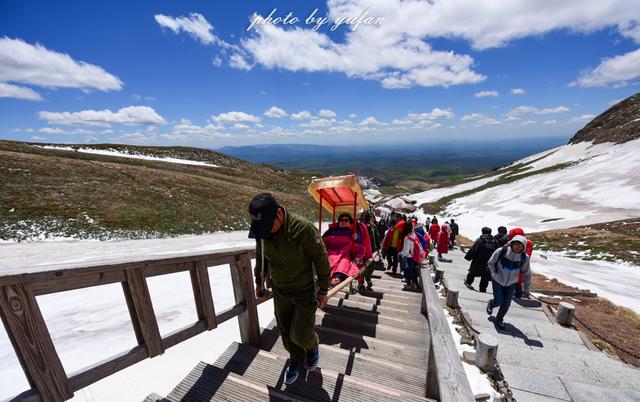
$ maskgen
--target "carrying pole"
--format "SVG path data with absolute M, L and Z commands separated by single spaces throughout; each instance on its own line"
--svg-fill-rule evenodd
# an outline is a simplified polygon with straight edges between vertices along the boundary
M 323 193 L 322 195 L 323 189 L 319 190 L 320 197 L 319 208 L 319 233 L 322 234 L 322 222 L 323 204 L 322 206 L 323 198 Z

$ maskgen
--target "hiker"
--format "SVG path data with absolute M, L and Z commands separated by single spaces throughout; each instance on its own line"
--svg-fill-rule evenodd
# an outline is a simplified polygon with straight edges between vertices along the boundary
M 499 247 L 506 245 L 509 240 L 509 237 L 507 233 L 507 228 L 503 226 L 499 226 L 497 229 L 497 233 L 494 238 L 498 241 Z
M 481 278 L 479 288 L 480 292 L 485 293 L 489 282 L 491 278 L 491 275 L 488 269 L 487 263 L 490 258 L 496 249 L 499 247 L 498 242 L 491 234 L 491 229 L 487 227 L 483 227 L 481 236 L 475 240 L 472 246 L 467 252 L 464 258 L 468 261 L 471 261 L 467 277 L 464 283 L 468 288 L 474 290 L 472 285 L 475 278 L 479 276 Z
M 400 232 L 400 239 L 399 245 L 398 260 L 400 264 L 400 271 L 404 273 L 407 266 L 407 261 L 406 263 L 407 257 L 404 251 L 404 243 L 407 236 L 413 233 L 413 225 L 411 221 L 407 221 L 403 224 L 402 229 Z M 403 280 L 406 280 L 406 274 L 405 277 Z
M 337 222 L 330 225 L 328 230 L 322 235 L 322 239 L 326 248 L 331 269 L 330 268 L 331 285 L 335 286 L 350 276 L 356 276 L 365 265 L 366 260 L 370 259 L 372 255 L 371 249 L 371 245 L 368 232 L 363 223 L 355 222 L 349 213 L 340 214 Z M 358 278 L 358 282 L 362 283 L 362 278 Z
M 451 219 L 450 227 L 451 227 L 452 232 L 450 236 L 450 248 L 454 248 L 456 238 L 459 234 L 459 227 L 457 223 L 456 223 L 454 219 Z
M 364 211 L 361 215 L 361 221 L 368 229 L 371 242 L 371 249 L 372 253 L 380 250 L 380 241 L 378 237 L 378 230 L 377 226 L 375 222 L 375 216 L 373 216 L 368 212 Z M 367 290 L 371 290 L 372 286 L 372 274 L 374 269 L 374 265 L 370 263 L 367 266 L 364 277 L 367 283 Z
M 429 228 L 429 236 L 431 237 L 433 244 L 435 248 L 439 239 L 440 230 L 440 226 L 436 217 L 434 216 L 431 221 L 431 224 Z
M 403 290 L 418 290 L 417 271 L 425 255 L 418 237 L 414 231 L 412 222 L 410 221 L 405 223 L 404 231 L 406 232 L 406 236 L 404 237 L 402 253 L 405 260 L 405 271 L 404 271 L 406 282 Z
M 518 282 L 516 286 L 514 297 L 518 298 L 522 298 L 522 289 L 523 279 L 521 273 L 518 278 Z M 517 227 L 510 230 L 508 234 L 509 239 L 511 239 L 517 235 L 526 236 L 526 235 L 522 228 Z M 528 239 L 525 247 L 525 251 L 529 258 L 531 258 L 533 250 L 533 244 L 532 240 Z
M 516 235 L 507 246 L 500 247 L 494 251 L 487 264 L 492 277 L 493 299 L 488 301 L 486 309 L 487 314 L 492 315 L 493 308 L 500 307 L 496 319 L 496 324 L 500 330 L 505 328 L 503 320 L 510 306 L 512 297 L 514 293 L 519 273 L 522 273 L 524 282 L 524 296 L 528 299 L 531 282 L 531 274 L 529 257 L 526 255 L 525 248 L 527 240 L 524 236 Z
M 405 223 L 404 221 L 396 222 L 392 220 L 390 223 L 390 228 L 385 232 L 385 236 L 382 245 L 383 258 L 386 255 L 388 266 L 394 274 L 397 273 L 398 265 L 398 253 L 401 249 L 403 240 L 402 233 Z
M 285 384 L 292 384 L 298 378 L 300 367 L 305 364 L 309 372 L 315 370 L 319 361 L 318 337 L 314 330 L 316 308 L 322 309 L 326 306 L 330 268 L 327 253 L 315 226 L 300 216 L 290 213 L 269 193 L 261 193 L 254 197 L 249 206 L 251 221 L 249 237 L 256 239 L 256 262 L 254 271 L 256 287 L 255 293 L 257 298 L 265 296 L 265 282 L 268 277 L 272 285 L 274 311 L 278 329 L 282 338 L 283 345 L 290 355 L 289 363 L 285 371 Z
M 445 222 L 442 226 L 440 230 L 437 245 L 438 258 L 441 260 L 443 258 L 441 254 L 446 254 L 448 253 L 450 233 L 451 233 L 451 229 L 448 222 Z

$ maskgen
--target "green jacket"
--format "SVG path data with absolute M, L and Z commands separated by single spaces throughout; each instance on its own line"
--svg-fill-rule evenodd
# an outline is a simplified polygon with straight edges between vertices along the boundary
M 284 214 L 284 222 L 280 230 L 270 239 L 264 239 L 264 258 L 266 271 L 272 282 L 274 290 L 282 295 L 310 293 L 314 291 L 313 267 L 315 267 L 319 294 L 327 294 L 330 280 L 330 266 L 326 249 L 317 229 L 310 222 L 295 214 L 289 214 L 285 209 Z M 262 283 L 262 251 L 261 240 L 256 240 L 256 263 L 254 274 L 257 285 Z

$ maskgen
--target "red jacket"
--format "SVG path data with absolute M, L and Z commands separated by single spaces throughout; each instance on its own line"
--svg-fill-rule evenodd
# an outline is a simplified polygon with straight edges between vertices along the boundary
M 440 227 L 441 226 L 436 223 L 432 223 L 429 228 L 429 233 L 430 237 L 436 241 L 440 240 L 439 239 Z

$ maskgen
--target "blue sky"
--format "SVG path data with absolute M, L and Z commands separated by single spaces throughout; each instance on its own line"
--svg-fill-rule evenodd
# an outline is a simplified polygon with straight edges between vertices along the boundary
M 152 145 L 188 145 L 215 148 L 227 145 L 267 143 L 306 143 L 339 144 L 545 137 L 569 138 L 584 124 L 619 100 L 637 92 L 640 75 L 640 8 L 635 0 L 602 2 L 593 0 L 537 1 L 450 0 L 429 2 L 412 0 L 249 1 L 57 2 L 8 0 L 0 3 L 0 138 L 27 141 L 84 143 L 113 142 Z M 303 20 L 294 25 L 260 24 L 246 31 L 255 15 L 266 17 L 275 8 L 275 17 L 289 13 Z M 336 18 L 358 17 L 366 13 L 372 20 L 355 28 L 344 25 L 333 32 L 329 29 Z M 315 31 L 302 21 L 315 9 L 330 22 Z

